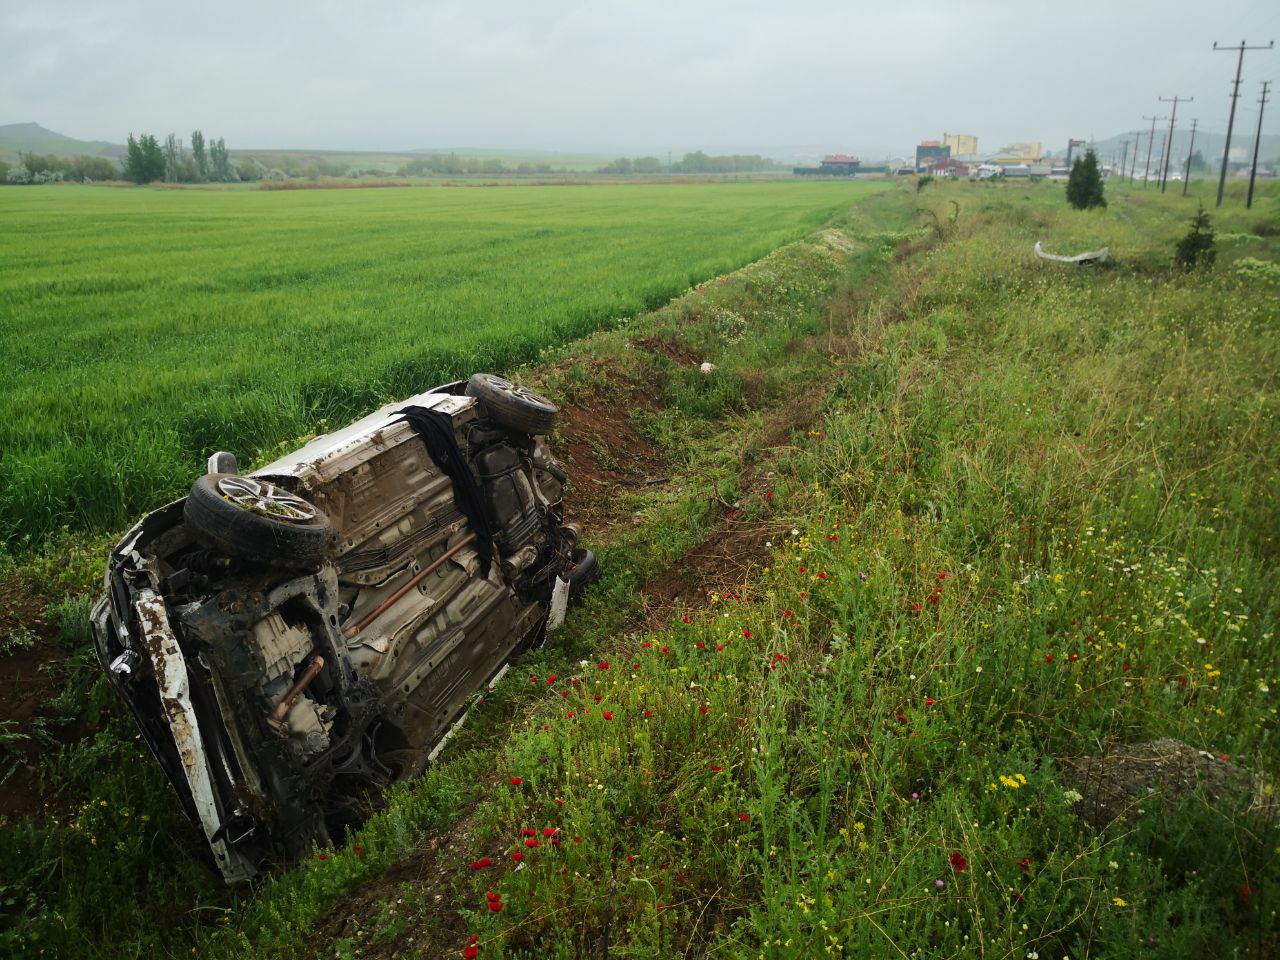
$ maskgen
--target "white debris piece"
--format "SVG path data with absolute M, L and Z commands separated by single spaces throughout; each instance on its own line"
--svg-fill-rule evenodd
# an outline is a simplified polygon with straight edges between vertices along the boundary
M 716 369 L 716 365 L 708 361 L 703 361 L 700 366 L 700 372 L 704 375 L 708 375 Z

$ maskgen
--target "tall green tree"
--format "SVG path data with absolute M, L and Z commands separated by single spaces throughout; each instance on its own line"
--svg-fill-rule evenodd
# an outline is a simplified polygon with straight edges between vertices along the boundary
M 191 150 L 199 178 L 202 182 L 209 179 L 209 159 L 206 150 L 205 138 L 201 130 L 197 129 L 191 132 Z
M 240 179 L 234 170 L 230 162 L 227 149 L 223 137 L 209 142 L 209 178 L 218 182 L 230 182 Z
M 125 162 L 125 173 L 128 178 L 138 184 L 148 183 L 164 178 L 166 166 L 164 152 L 155 137 L 150 134 L 144 134 L 137 138 L 131 133 L 128 138 Z
M 1067 200 L 1074 208 L 1083 210 L 1098 207 L 1107 207 L 1103 191 L 1103 183 L 1095 152 L 1091 149 L 1086 151 L 1085 155 L 1076 159 L 1073 164 L 1066 187 Z

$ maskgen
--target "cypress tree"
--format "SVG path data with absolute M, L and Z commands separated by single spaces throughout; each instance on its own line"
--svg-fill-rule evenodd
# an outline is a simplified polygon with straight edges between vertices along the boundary
M 1074 161 L 1066 187 L 1067 198 L 1072 207 L 1083 210 L 1098 207 L 1106 208 L 1106 201 L 1103 192 L 1103 183 L 1095 152 L 1091 149 Z

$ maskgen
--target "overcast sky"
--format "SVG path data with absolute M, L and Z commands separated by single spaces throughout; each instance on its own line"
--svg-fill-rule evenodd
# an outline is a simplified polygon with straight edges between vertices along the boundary
M 1101 138 L 1136 127 L 1159 107 L 1157 95 L 1196 96 L 1186 111 L 1209 130 L 1224 130 L 1235 56 L 1210 51 L 1211 43 L 1280 39 L 1280 3 L 1275 0 L 1056 0 L 771 0 L 646 0 L 639 2 L 548 0 L 218 0 L 190 5 L 179 0 L 4 0 L 0 5 L 0 123 L 35 121 L 69 136 L 122 142 L 129 131 L 187 134 L 195 126 L 233 146 L 397 150 L 465 146 L 656 154 L 693 149 L 782 153 L 817 146 L 879 156 L 904 153 L 919 140 L 957 132 L 977 134 L 982 150 L 1034 138 L 1055 146 L 1069 137 Z M 1280 52 L 1248 53 L 1237 128 L 1252 134 L 1259 80 L 1280 77 Z

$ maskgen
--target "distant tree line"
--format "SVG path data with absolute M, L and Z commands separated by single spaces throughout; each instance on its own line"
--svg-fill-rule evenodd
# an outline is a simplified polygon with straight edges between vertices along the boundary
M 397 169 L 396 175 L 409 177 L 438 175 L 453 176 L 479 175 L 483 176 L 509 174 L 522 175 L 545 174 L 563 174 L 571 172 L 566 168 L 553 166 L 547 163 L 521 162 L 511 166 L 496 158 L 482 158 L 461 156 L 455 153 L 435 153 L 417 156 Z
M 122 173 L 119 166 L 111 157 L 76 155 L 69 158 L 60 158 L 52 154 L 43 155 L 30 152 L 19 153 L 19 162 L 15 166 L 0 160 L 0 183 L 17 184 L 36 184 L 66 181 L 87 182 L 119 179 Z
M 138 184 L 161 181 L 173 183 L 235 182 L 242 179 L 239 169 L 231 161 L 223 138 L 207 141 L 202 131 L 198 129 L 192 132 L 189 151 L 182 139 L 170 133 L 162 145 L 154 135 L 145 133 L 137 137 L 129 133 L 123 170 L 127 178 Z
M 595 172 L 602 174 L 658 175 L 664 172 L 681 173 L 715 174 L 764 172 L 785 168 L 769 158 L 758 155 L 709 155 L 702 151 L 685 153 L 681 159 L 670 164 L 669 169 L 659 158 L 648 156 L 631 158 L 621 157 L 604 166 L 597 168 Z

